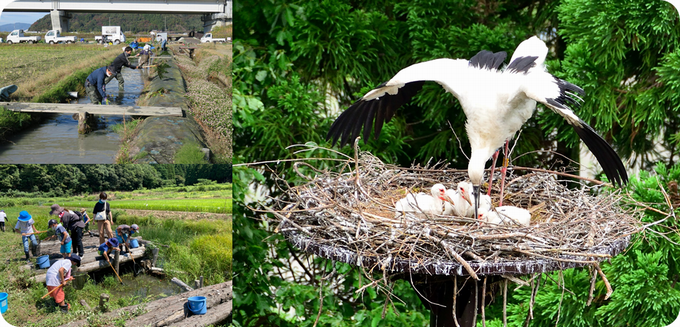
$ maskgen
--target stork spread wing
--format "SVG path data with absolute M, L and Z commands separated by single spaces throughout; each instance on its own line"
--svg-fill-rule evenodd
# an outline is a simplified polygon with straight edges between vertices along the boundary
M 469 60 L 459 59 L 437 59 L 415 64 L 403 69 L 391 79 L 370 91 L 341 114 L 333 123 L 327 135 L 334 145 L 340 139 L 339 145 L 343 146 L 359 136 L 362 128 L 364 140 L 368 139 L 372 128 L 374 132 L 374 138 L 379 137 L 383 125 L 390 121 L 399 107 L 409 102 L 419 92 L 426 81 L 433 81 L 438 83 L 457 98 L 456 83 L 465 83 L 465 75 L 471 73 L 469 68 L 480 69 L 497 70 L 507 57 L 505 52 L 493 53 L 489 51 L 481 51 Z
M 579 107 L 582 100 L 578 95 L 584 95 L 585 93 L 580 87 L 553 76 L 547 73 L 543 73 L 553 79 L 553 81 L 547 81 L 547 87 L 541 88 L 534 88 L 534 90 L 542 90 L 548 94 L 539 95 L 534 92 L 527 93 L 527 95 L 537 101 L 542 103 L 555 112 L 562 116 L 573 128 L 589 149 L 596 157 L 608 179 L 620 186 L 628 182 L 628 177 L 624 166 L 619 156 L 605 140 L 590 126 L 576 115 L 569 107 Z

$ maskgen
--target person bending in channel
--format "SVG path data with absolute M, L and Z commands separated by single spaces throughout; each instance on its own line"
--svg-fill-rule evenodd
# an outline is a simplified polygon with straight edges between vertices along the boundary
M 101 104 L 106 97 L 106 84 L 105 79 L 108 77 L 113 75 L 115 71 L 113 67 L 109 66 L 107 67 L 102 67 L 95 70 L 86 78 L 85 84 L 85 88 L 89 98 L 90 98 L 92 104 Z
M 133 69 L 139 68 L 139 66 L 134 66 L 130 64 L 129 57 L 132 52 L 132 48 L 128 46 L 124 48 L 124 52 L 116 57 L 110 65 L 113 69 L 112 74 L 105 79 L 105 84 L 107 84 L 115 77 L 118 82 L 118 88 L 119 92 L 123 92 L 124 88 L 124 81 L 123 76 L 121 72 L 123 66 Z
M 96 203 L 93 209 L 94 220 L 97 221 L 99 234 L 99 244 L 103 244 L 106 239 L 113 237 L 113 233 L 111 229 L 112 223 L 112 215 L 110 209 L 110 205 L 107 201 L 107 195 L 105 192 L 101 192 L 99 196 L 100 200 Z
M 56 220 L 50 219 L 48 222 L 48 227 L 54 231 L 54 235 L 44 240 L 50 240 L 56 238 L 58 238 L 61 244 L 60 248 L 60 252 L 64 258 L 68 258 L 71 254 L 72 240 L 66 229 L 61 225 L 63 224 L 58 224 Z
M 15 227 L 16 232 L 21 233 L 22 237 L 22 241 L 27 262 L 30 263 L 29 250 L 29 238 L 33 245 L 33 256 L 38 257 L 39 247 L 35 234 L 39 231 L 34 227 L 35 222 L 30 214 L 26 211 L 21 211 L 19 215 L 17 223 Z
M 7 217 L 4 211 L 5 210 L 0 210 L 0 230 L 1 228 L 2 232 L 5 232 L 5 220 L 7 220 Z
M 106 261 L 110 263 L 110 260 L 109 255 L 113 249 L 114 249 L 120 252 L 120 250 L 118 246 L 119 244 L 118 240 L 115 238 L 111 238 L 102 244 L 98 247 L 98 254 L 106 259 Z
M 55 263 L 51 265 L 46 274 L 46 283 L 48 291 L 51 297 L 54 298 L 55 302 L 60 308 L 62 313 L 68 313 L 71 307 L 70 304 L 66 303 L 65 298 L 64 287 L 71 278 L 72 280 L 72 265 L 80 266 L 81 259 L 78 255 L 74 254 L 66 259 L 57 260 Z
M 115 235 L 121 245 L 121 249 L 124 243 L 126 252 L 130 252 L 129 240 L 132 234 L 139 231 L 139 226 L 136 224 L 132 224 L 131 226 L 124 224 L 117 226 L 115 231 Z
M 144 66 L 149 65 L 149 61 L 150 57 L 154 54 L 151 52 L 150 45 L 146 44 L 143 48 L 137 55 L 139 56 L 138 67 L 144 68 Z

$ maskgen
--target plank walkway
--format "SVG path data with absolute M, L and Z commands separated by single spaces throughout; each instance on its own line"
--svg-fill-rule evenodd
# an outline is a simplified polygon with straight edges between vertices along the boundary
M 231 315 L 233 307 L 232 305 L 233 297 L 232 280 L 224 283 L 209 286 L 157 300 L 145 304 L 135 305 L 118 309 L 103 315 L 107 318 L 114 319 L 118 318 L 120 313 L 125 312 L 134 312 L 137 307 L 142 306 L 146 309 L 146 313 L 128 320 L 125 322 L 125 326 L 202 326 L 221 323 Z M 194 315 L 188 318 L 184 316 L 184 304 L 190 296 L 206 296 L 206 301 L 207 311 L 205 315 Z M 76 327 L 88 325 L 87 319 L 71 322 L 62 326 Z
M 99 245 L 99 237 L 89 237 L 86 233 L 83 236 L 83 244 L 85 254 L 81 260 L 81 265 L 78 269 L 78 272 L 89 272 L 104 269 L 111 269 L 107 261 L 96 252 Z M 41 241 L 40 255 L 50 255 L 50 265 L 64 257 L 59 253 L 60 247 L 60 242 L 56 241 Z M 124 263 L 132 260 L 131 255 L 139 264 L 144 256 L 145 248 L 143 242 L 140 242 L 140 247 L 133 249 L 129 255 L 120 254 L 119 259 L 119 263 Z M 38 269 L 35 263 L 35 258 L 32 258 L 32 263 L 23 266 L 22 269 L 31 269 L 37 273 L 31 279 L 39 283 L 44 283 L 47 269 Z M 134 237 L 139 240 L 139 237 Z M 110 259 L 113 263 L 113 258 Z
M 181 107 L 167 107 L 135 106 L 106 105 L 86 104 L 50 103 L 33 103 L 11 102 L 0 102 L 0 105 L 12 111 L 21 112 L 44 113 L 87 113 L 93 115 L 111 115 L 150 116 L 183 116 Z

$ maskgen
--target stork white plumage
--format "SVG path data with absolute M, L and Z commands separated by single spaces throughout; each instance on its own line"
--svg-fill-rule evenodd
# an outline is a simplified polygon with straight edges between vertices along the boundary
M 460 193 L 463 199 L 467 203 L 465 216 L 472 217 L 476 217 L 477 212 L 475 210 L 474 203 L 476 203 L 476 195 L 472 192 L 473 188 L 473 184 L 468 182 L 459 182 L 457 188 L 458 192 Z M 492 201 L 490 196 L 486 194 L 480 194 L 479 197 L 478 207 L 478 211 L 482 211 L 485 212 L 491 210 L 492 206 Z
M 480 208 L 479 219 L 483 220 L 488 223 L 500 225 L 503 224 L 507 225 L 518 224 L 522 226 L 530 226 L 531 213 L 525 209 L 513 206 L 499 206 L 493 210 L 485 211 Z
M 400 199 L 395 205 L 396 212 L 395 216 L 398 217 L 407 212 L 416 212 L 418 216 L 422 216 L 423 214 L 440 215 L 444 212 L 444 203 L 451 200 L 446 193 L 446 188 L 441 184 L 435 184 L 431 189 L 431 195 L 425 194 L 426 193 L 409 194 L 404 198 Z
M 532 115 L 538 101 L 563 117 L 574 129 L 598 160 L 608 178 L 619 185 L 627 182 L 628 177 L 622 162 L 612 147 L 588 125 L 573 113 L 569 106 L 579 106 L 581 99 L 577 94 L 585 94 L 581 88 L 556 77 L 546 71 L 544 64 L 548 49 L 544 42 L 534 36 L 522 42 L 515 51 L 508 65 L 503 70 L 498 69 L 507 57 L 505 52 L 493 53 L 489 51 L 482 51 L 469 60 L 461 59 L 437 59 L 415 64 L 403 69 L 387 82 L 370 91 L 341 114 L 332 125 L 327 136 L 334 144 L 339 140 L 341 146 L 358 137 L 363 126 L 364 139 L 368 138 L 372 128 L 376 139 L 379 135 L 383 125 L 393 117 L 397 108 L 406 103 L 420 90 L 426 81 L 435 81 L 458 99 L 467 117 L 466 128 L 471 147 L 471 156 L 468 167 L 468 173 L 473 186 L 475 217 L 478 217 L 479 199 L 479 188 L 482 183 L 486 161 L 508 140 L 513 136 Z
M 447 215 L 453 215 L 458 216 L 465 217 L 468 209 L 470 205 L 465 200 L 458 190 L 446 189 L 446 194 L 451 201 L 444 203 L 445 207 L 444 214 Z

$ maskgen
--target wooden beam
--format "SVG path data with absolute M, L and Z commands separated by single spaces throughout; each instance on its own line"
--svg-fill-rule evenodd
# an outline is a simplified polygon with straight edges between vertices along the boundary
M 109 263 L 105 260 L 95 260 L 91 262 L 85 264 L 81 264 L 77 271 L 85 273 L 95 271 L 102 269 L 107 269 L 111 270 Z M 144 255 L 145 248 L 139 247 L 132 250 L 129 255 L 121 255 L 119 259 L 119 263 L 123 263 L 127 262 L 132 261 L 130 255 L 137 259 L 141 259 Z M 44 283 L 46 279 L 46 274 L 42 274 L 31 277 L 31 279 L 39 283 Z M 113 271 L 110 272 L 113 274 Z
M 4 107 L 11 111 L 20 112 L 47 113 L 69 113 L 73 114 L 86 112 L 91 115 L 112 115 L 145 116 L 183 116 L 181 107 L 168 107 L 136 106 L 107 105 L 85 104 L 51 103 L 33 103 L 11 102 L 0 102 L 0 106 Z

